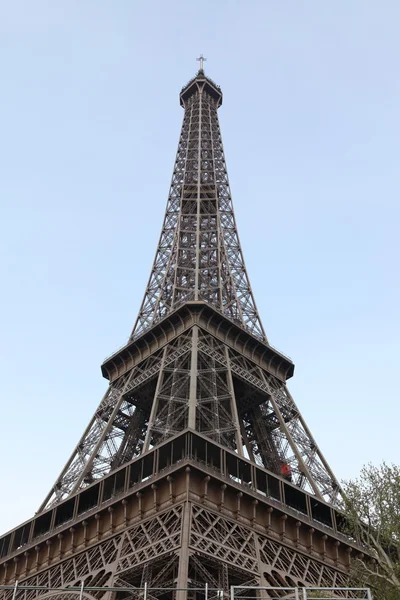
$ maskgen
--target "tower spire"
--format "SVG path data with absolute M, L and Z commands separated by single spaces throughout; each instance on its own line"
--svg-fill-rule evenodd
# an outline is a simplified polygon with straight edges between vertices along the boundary
M 156 255 L 145 294 L 131 338 L 135 338 L 173 311 L 185 301 L 204 301 L 259 339 L 267 340 L 256 306 L 246 269 L 237 230 L 217 111 L 222 102 L 222 90 L 200 71 L 182 90 L 180 96 L 180 101 L 185 110 L 164 221 Z
M 203 72 L 202 71 L 204 70 L 203 65 L 204 61 L 208 60 L 201 54 L 196 60 L 199 61 L 199 71 Z

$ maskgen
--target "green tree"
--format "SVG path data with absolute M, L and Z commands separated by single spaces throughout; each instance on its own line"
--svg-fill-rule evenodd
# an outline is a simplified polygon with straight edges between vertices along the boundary
M 371 587 L 375 600 L 400 600 L 400 466 L 383 464 L 378 467 L 368 465 L 363 468 L 358 479 L 350 481 L 344 487 L 346 498 L 346 515 L 350 534 L 360 541 L 367 549 L 364 557 L 354 557 L 352 561 L 352 573 L 354 581 L 361 586 Z

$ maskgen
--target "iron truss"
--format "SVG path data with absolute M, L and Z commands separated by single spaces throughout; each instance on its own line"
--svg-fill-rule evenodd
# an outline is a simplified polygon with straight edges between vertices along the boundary
M 267 341 L 257 310 L 244 262 L 236 225 L 217 112 L 222 95 L 207 93 L 206 78 L 200 75 L 188 86 L 192 93 L 184 102 L 185 111 L 164 221 L 154 262 L 140 311 L 132 333 L 134 339 L 180 305 L 191 300 L 203 300 L 262 340 Z
M 217 113 L 222 97 L 218 88 L 201 73 L 182 90 L 181 99 L 185 112 L 163 227 L 145 296 L 130 341 L 132 345 L 147 335 L 160 340 L 144 360 L 138 359 L 121 375 L 113 380 L 77 446 L 39 510 L 43 511 L 160 443 L 188 428 L 198 431 L 225 447 L 279 475 L 283 473 L 297 486 L 329 502 L 336 502 L 340 487 L 310 432 L 283 380 L 272 370 L 234 347 L 234 341 L 220 335 L 218 330 L 227 330 L 233 322 L 248 339 L 244 346 L 258 344 L 271 352 L 256 307 L 244 263 L 235 221 Z M 171 317 L 180 306 L 203 301 L 220 318 L 220 327 L 212 329 L 198 325 L 195 316 L 190 324 L 166 344 L 156 326 Z
M 323 563 L 319 558 L 308 555 L 301 549 L 288 546 L 247 525 L 200 505 L 185 503 L 170 507 L 134 524 L 94 545 L 85 548 L 83 543 L 74 546 L 74 552 L 62 553 L 63 536 L 59 536 L 58 543 L 48 545 L 49 564 L 33 575 L 28 575 L 33 556 L 26 551 L 18 566 L 20 573 L 18 581 L 21 587 L 17 597 L 21 600 L 34 600 L 53 596 L 58 600 L 67 598 L 68 589 L 74 586 L 96 586 L 94 597 L 99 600 L 108 598 L 107 588 L 114 587 L 129 588 L 131 593 L 121 596 L 135 600 L 143 599 L 143 587 L 157 588 L 158 592 L 151 598 L 167 600 L 179 597 L 171 594 L 162 595 L 162 588 L 169 591 L 173 588 L 182 589 L 179 580 L 182 560 L 187 560 L 184 587 L 194 588 L 192 593 L 186 592 L 180 596 L 183 599 L 197 600 L 204 597 L 196 593 L 207 584 L 211 589 L 224 591 L 224 597 L 229 598 L 230 585 L 251 589 L 262 585 L 283 587 L 292 585 L 325 586 L 343 588 L 347 583 L 347 574 L 340 568 Z M 13 600 L 13 588 L 0 592 L 1 600 Z M 343 590 L 338 597 L 349 597 Z M 60 560 L 52 560 L 59 554 Z M 214 598 L 221 598 L 221 594 L 216 594 Z M 38 547 L 33 553 L 40 553 Z
M 58 480 L 43 504 L 41 510 L 58 502 L 160 443 L 190 427 L 222 445 L 279 475 L 283 464 L 289 465 L 292 483 L 330 502 L 335 502 L 340 487 L 311 434 L 286 386 L 273 375 L 198 326 L 193 326 L 110 385 L 107 392 Z

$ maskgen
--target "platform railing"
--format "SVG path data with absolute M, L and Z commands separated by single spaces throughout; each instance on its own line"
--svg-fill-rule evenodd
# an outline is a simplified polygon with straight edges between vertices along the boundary
M 80 586 L 68 586 L 56 587 L 24 585 L 17 582 L 13 585 L 0 585 L 0 600 L 22 600 L 27 597 L 31 598 L 45 596 L 51 596 L 56 598 L 57 594 L 75 596 L 76 600 L 83 600 L 93 593 L 93 598 L 99 598 L 99 593 L 109 594 L 108 598 L 116 598 L 117 593 L 123 594 L 123 598 L 129 600 L 147 600 L 183 598 L 193 596 L 194 592 L 203 600 L 315 600 L 336 599 L 341 600 L 347 598 L 363 600 L 373 600 L 371 592 L 369 588 L 319 587 L 275 587 L 243 586 L 231 586 L 229 592 L 216 588 L 211 587 L 207 584 L 202 587 L 179 588 L 175 587 L 151 587 L 146 584 L 142 587 L 134 587 L 85 586 L 83 581 Z M 31 592 L 37 592 L 34 596 Z
M 347 598 L 372 600 L 371 590 L 367 588 L 321 587 L 264 587 L 242 586 L 232 586 L 230 589 L 230 600 L 289 600 L 309 600 L 340 599 Z

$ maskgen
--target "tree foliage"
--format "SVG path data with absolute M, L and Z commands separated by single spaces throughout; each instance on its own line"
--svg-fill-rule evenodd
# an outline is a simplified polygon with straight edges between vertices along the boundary
M 400 466 L 383 464 L 378 467 L 368 465 L 363 468 L 358 479 L 350 481 L 345 485 L 346 505 L 346 515 L 350 534 L 362 543 L 367 548 L 364 556 L 353 557 L 353 578 L 361 586 L 370 587 L 373 591 L 375 600 L 400 600 Z

